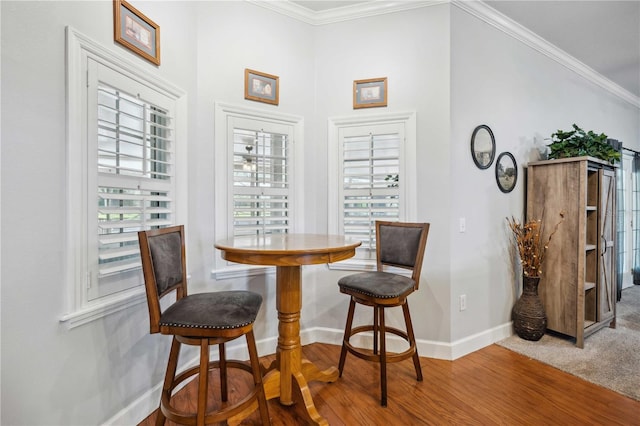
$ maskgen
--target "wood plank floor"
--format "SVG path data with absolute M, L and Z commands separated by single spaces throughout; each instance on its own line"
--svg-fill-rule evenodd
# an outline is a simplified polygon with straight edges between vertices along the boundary
M 447 361 L 427 358 L 421 358 L 424 382 L 416 382 L 412 361 L 408 360 L 388 365 L 388 407 L 384 408 L 379 405 L 379 382 L 377 365 L 348 355 L 343 376 L 334 383 L 311 383 L 310 387 L 318 412 L 327 419 L 330 425 L 577 425 L 640 425 L 640 402 L 634 400 L 498 346 L 492 345 L 453 361 Z M 275 399 L 268 402 L 273 425 L 298 425 L 304 423 L 302 415 L 303 405 L 299 402 L 289 407 L 281 406 Z M 338 346 L 316 343 L 303 347 L 303 354 L 322 368 L 337 366 L 340 350 Z M 197 386 L 193 381 L 174 396 L 175 405 L 182 409 L 195 410 Z M 239 397 L 247 388 L 250 378 L 245 372 L 231 375 L 230 398 Z M 241 424 L 246 425 L 259 424 L 259 416 L 255 413 Z M 155 412 L 142 422 L 140 426 L 155 425 Z M 271 355 L 260 358 L 265 366 L 275 358 Z M 212 373 L 211 378 L 217 391 L 216 374 Z

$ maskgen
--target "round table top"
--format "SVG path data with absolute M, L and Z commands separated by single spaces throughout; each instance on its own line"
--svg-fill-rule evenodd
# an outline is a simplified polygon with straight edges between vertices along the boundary
M 222 258 L 239 263 L 288 266 L 308 264 L 330 263 L 335 261 L 348 259 L 354 255 L 356 247 L 360 246 L 362 242 L 339 235 L 313 234 L 271 234 L 255 236 L 242 236 L 216 242 L 215 247 L 222 251 Z

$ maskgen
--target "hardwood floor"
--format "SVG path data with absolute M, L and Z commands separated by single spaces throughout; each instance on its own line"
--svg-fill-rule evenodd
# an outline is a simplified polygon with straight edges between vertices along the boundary
M 348 355 L 343 376 L 334 383 L 311 383 L 310 388 L 318 412 L 327 419 L 330 425 L 531 425 L 640 425 L 640 402 L 634 400 L 498 346 L 492 345 L 453 361 L 421 358 L 424 382 L 416 382 L 413 364 L 410 360 L 388 365 L 388 407 L 384 408 L 379 405 L 379 381 L 377 365 Z M 303 424 L 301 401 L 289 407 L 282 406 L 275 399 L 268 402 L 273 425 L 294 425 Z M 304 355 L 322 368 L 337 365 L 340 350 L 338 346 L 316 343 L 303 347 Z M 196 383 L 192 382 L 174 396 L 176 407 L 195 410 Z M 249 375 L 230 375 L 230 398 L 240 397 L 250 382 Z M 259 415 L 255 413 L 241 424 L 246 425 L 259 424 Z M 154 412 L 138 426 L 150 426 L 155 424 Z M 275 356 L 261 357 L 262 364 L 267 365 Z M 212 373 L 211 379 L 217 392 L 216 374 Z

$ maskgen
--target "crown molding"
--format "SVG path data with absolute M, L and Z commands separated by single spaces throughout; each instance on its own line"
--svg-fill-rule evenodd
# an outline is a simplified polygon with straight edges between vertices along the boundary
M 640 98 L 602 75 L 568 53 L 547 41 L 538 35 L 481 1 L 452 0 L 451 4 L 487 23 L 560 64 L 573 71 L 616 96 L 640 109 Z
M 396 1 L 378 0 L 360 3 L 319 12 L 311 10 L 286 0 L 245 0 L 251 3 L 315 26 L 323 25 L 390 13 L 443 4 L 450 4 L 474 16 L 569 69 L 612 94 L 637 108 L 640 108 L 640 97 L 630 92 L 564 51 L 515 21 L 479 0 L 405 0 Z
M 441 4 L 447 4 L 450 0 L 412 0 L 396 1 L 378 0 L 366 2 L 330 9 L 329 10 L 316 12 L 292 2 L 283 0 L 247 0 L 248 2 L 271 10 L 315 26 L 323 25 L 390 13 L 409 10 Z

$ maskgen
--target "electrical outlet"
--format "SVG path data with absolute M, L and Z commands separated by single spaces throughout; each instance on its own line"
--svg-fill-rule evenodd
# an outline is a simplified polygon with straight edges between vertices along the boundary
M 466 294 L 465 296 L 464 294 L 459 296 L 459 301 L 460 311 L 462 311 L 466 310 L 467 306 Z

